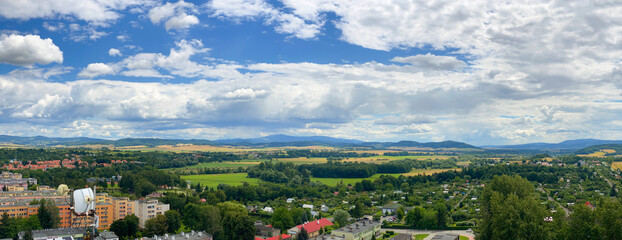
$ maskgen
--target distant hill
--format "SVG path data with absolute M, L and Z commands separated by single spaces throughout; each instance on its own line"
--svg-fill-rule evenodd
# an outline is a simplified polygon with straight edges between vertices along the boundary
M 146 146 L 153 147 L 163 145 L 190 144 L 197 145 L 216 145 L 213 141 L 207 140 L 189 139 L 191 140 L 177 139 L 170 139 L 148 138 L 123 138 L 125 139 L 113 140 L 106 140 L 94 141 L 86 143 L 87 144 L 113 145 L 117 147 L 134 146 Z
M 453 141 L 433 142 L 422 143 L 414 141 L 401 141 L 397 142 L 371 142 L 361 143 L 357 146 L 364 146 L 376 148 L 404 147 L 428 148 L 458 148 L 462 149 L 466 148 L 479 149 L 479 147 L 460 142 Z
M 348 139 L 337 138 L 322 136 L 293 136 L 278 134 L 280 135 L 272 135 L 264 137 L 256 138 L 238 139 L 231 139 L 215 140 L 214 142 L 222 144 L 257 144 L 280 143 L 295 143 L 308 142 L 336 144 L 354 144 L 363 143 L 363 141 Z
M 622 144 L 622 140 L 609 140 L 587 139 L 579 139 L 575 140 L 568 140 L 558 143 L 534 143 L 515 145 L 508 145 L 486 146 L 482 146 L 486 148 L 511 149 L 529 149 L 552 150 L 577 150 L 596 145 L 611 144 Z
M 589 154 L 600 151 L 604 149 L 610 149 L 615 150 L 615 152 L 610 154 L 615 155 L 621 155 L 622 153 L 622 144 L 603 144 L 601 145 L 596 145 L 587 147 L 580 150 L 575 153 L 580 154 Z
M 101 145 L 112 145 L 117 147 L 132 146 L 146 146 L 153 147 L 163 145 L 190 144 L 199 145 L 225 145 L 242 146 L 265 147 L 307 146 L 357 147 L 366 147 L 378 149 L 397 147 L 407 147 L 424 148 L 445 149 L 449 148 L 458 149 L 477 149 L 479 148 L 462 142 L 450 141 L 421 143 L 414 141 L 384 142 L 366 142 L 350 139 L 337 138 L 322 136 L 304 136 L 272 135 L 258 138 L 238 139 L 225 139 L 212 141 L 208 140 L 194 139 L 170 139 L 148 138 L 127 138 L 115 140 L 110 140 L 80 137 L 78 138 L 50 138 L 42 136 L 30 137 L 23 137 L 0 135 L 0 143 L 9 143 L 21 145 L 45 147 L 50 146 L 62 145 L 66 146 Z
M 46 146 L 63 145 L 83 145 L 90 142 L 99 141 L 105 141 L 102 139 L 88 138 L 84 137 L 70 138 L 51 138 L 43 136 L 26 137 L 12 136 L 4 135 L 0 135 L 0 143 L 8 143 L 20 145 Z

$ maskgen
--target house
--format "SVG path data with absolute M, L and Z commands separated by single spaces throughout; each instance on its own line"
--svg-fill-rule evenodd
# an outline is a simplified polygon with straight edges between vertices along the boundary
M 304 204 L 303 203 L 302 208 L 304 208 L 308 209 L 313 210 L 314 206 L 310 204 Z
M 309 236 L 309 238 L 313 238 L 319 236 L 320 234 L 320 229 L 325 228 L 325 227 L 335 225 L 327 219 L 325 218 L 321 218 L 323 219 L 316 220 L 299 225 L 293 228 L 288 230 L 288 234 L 295 235 L 299 234 L 302 228 L 304 228 L 307 232 Z
M 336 236 L 342 236 L 346 240 L 366 240 L 371 239 L 375 236 L 380 235 L 381 222 L 377 221 L 369 220 L 363 220 L 347 225 L 339 229 L 333 230 L 330 232 Z
M 397 235 L 394 237 L 390 239 L 392 240 L 412 240 L 412 235 L 410 234 L 405 234 L 401 233 Z
M 269 207 L 265 207 L 261 210 L 267 213 L 272 214 L 273 212 L 273 208 Z
M 383 215 L 391 215 L 395 214 L 395 212 L 402 206 L 398 204 L 385 204 L 385 205 L 381 207 Z
M 264 224 L 261 220 L 257 220 L 254 225 L 256 230 L 255 236 L 259 237 L 264 238 L 274 237 L 272 236 L 278 236 L 280 233 L 280 229 L 276 228 L 275 229 L 272 225 L 268 225 Z
M 191 232 L 186 233 L 182 232 L 179 234 L 166 234 L 162 236 L 159 236 L 155 235 L 151 237 L 144 237 L 138 239 L 140 240 L 176 240 L 174 239 L 183 240 L 213 240 L 213 236 L 205 232 L 201 231 L 196 231 L 192 230 Z
M 267 238 L 255 237 L 255 240 L 282 240 L 291 239 L 291 236 L 286 234 L 280 234 L 282 235 Z
M 100 233 L 98 237 L 95 238 L 95 240 L 119 240 L 119 238 L 114 232 L 108 231 L 104 231 Z
M 329 210 L 329 208 L 325 205 L 321 205 L 321 211 L 324 212 L 328 212 Z
M 286 201 L 286 203 L 292 203 L 296 200 L 293 198 L 288 198 Z
M 313 238 L 310 239 L 312 240 L 346 240 L 341 236 L 337 236 L 333 234 L 326 234 Z

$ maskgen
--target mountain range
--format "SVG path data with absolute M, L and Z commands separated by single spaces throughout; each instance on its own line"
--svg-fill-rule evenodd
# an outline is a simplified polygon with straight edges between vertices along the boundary
M 309 146 L 318 145 L 340 147 L 365 147 L 376 148 L 399 147 L 434 148 L 478 149 L 478 147 L 461 142 L 449 141 L 422 143 L 414 141 L 384 142 L 366 142 L 358 140 L 320 136 L 303 136 L 273 135 L 257 138 L 243 138 L 214 140 L 192 139 L 170 139 L 148 138 L 127 138 L 115 140 L 110 140 L 80 137 L 76 138 L 51 138 L 43 136 L 25 137 L 16 136 L 0 135 L 0 143 L 11 144 L 34 146 L 71 146 L 92 145 L 96 144 L 103 145 L 112 145 L 117 147 L 142 145 L 147 146 L 151 146 L 183 144 L 208 145 L 256 146 L 261 147 L 303 146 Z
M 143 145 L 152 147 L 162 145 L 189 144 L 200 145 L 221 145 L 244 146 L 267 147 L 300 146 L 311 146 L 316 145 L 340 147 L 363 147 L 379 149 L 386 148 L 402 148 L 407 147 L 441 149 L 481 149 L 479 148 L 494 150 L 531 150 L 554 151 L 575 151 L 596 145 L 611 144 L 622 144 L 622 140 L 609 140 L 587 139 L 568 140 L 558 143 L 532 143 L 516 145 L 494 145 L 477 147 L 466 143 L 453 141 L 431 142 L 424 143 L 413 141 L 385 142 L 367 142 L 351 139 L 337 138 L 322 136 L 292 136 L 279 134 L 256 138 L 240 138 L 215 140 L 193 139 L 170 139 L 148 138 L 127 138 L 115 140 L 100 139 L 83 137 L 69 138 L 54 138 L 42 136 L 27 137 L 3 135 L 0 135 L 0 143 L 43 147 L 50 146 L 76 146 L 97 144 L 106 145 L 112 145 L 118 147 Z

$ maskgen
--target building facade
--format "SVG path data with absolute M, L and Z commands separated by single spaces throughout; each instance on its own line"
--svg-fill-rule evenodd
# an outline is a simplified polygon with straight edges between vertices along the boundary
M 344 238 L 344 240 L 371 240 L 374 236 L 378 236 L 380 233 L 381 224 L 379 221 L 367 220 L 362 220 L 345 226 L 339 229 L 332 230 L 331 234 L 336 236 L 340 236 Z
M 163 214 L 170 209 L 169 204 L 164 204 L 155 199 L 149 199 L 145 200 L 139 200 L 135 202 L 134 206 L 134 211 L 135 215 L 139 217 L 140 221 L 140 226 L 144 228 L 146 220 L 153 218 L 159 214 Z

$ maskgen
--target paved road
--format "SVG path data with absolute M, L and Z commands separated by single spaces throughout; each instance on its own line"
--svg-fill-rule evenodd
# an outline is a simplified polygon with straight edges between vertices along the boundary
M 474 187 L 472 185 L 471 187 L 467 193 L 463 197 L 454 207 L 454 209 L 457 209 L 460 203 L 470 194 Z
M 433 238 L 436 235 L 440 233 L 452 234 L 461 235 L 465 236 L 472 240 L 474 240 L 474 235 L 472 232 L 470 233 L 465 230 L 427 230 L 405 229 L 396 229 L 382 228 L 382 231 L 386 232 L 387 230 L 392 231 L 396 233 L 402 233 L 414 235 L 415 234 L 428 234 L 430 235 L 423 240 L 428 240 Z
M 542 187 L 538 187 L 537 190 L 541 191 L 542 193 L 546 193 L 547 195 L 548 200 L 552 202 L 557 203 L 565 212 L 566 217 L 568 217 L 570 215 L 571 211 L 562 204 L 557 201 L 550 196 L 548 192 L 545 191 Z M 542 186 L 542 184 L 539 185 Z

